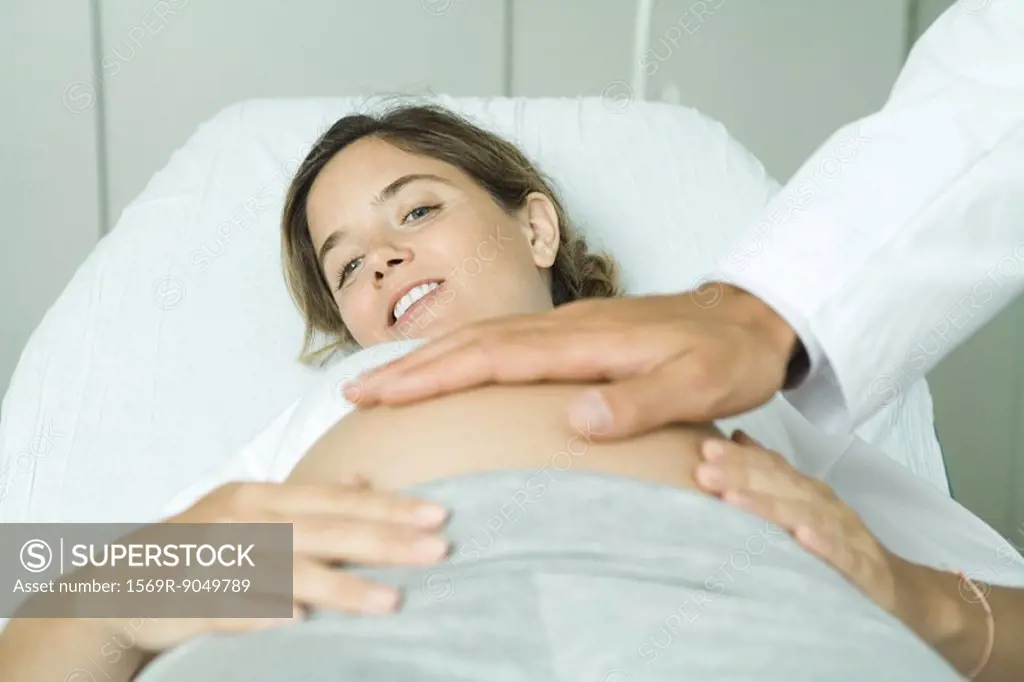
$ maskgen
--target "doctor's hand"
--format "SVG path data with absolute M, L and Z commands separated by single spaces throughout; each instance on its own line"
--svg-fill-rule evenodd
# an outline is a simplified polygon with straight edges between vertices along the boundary
M 362 407 L 379 403 L 397 405 L 490 383 L 531 383 L 543 381 L 611 382 L 583 390 L 569 407 L 571 425 L 602 440 L 638 434 L 672 422 L 700 422 L 741 413 L 767 402 L 782 386 L 796 337 L 789 325 L 757 297 L 735 287 L 713 283 L 694 291 L 673 295 L 579 300 L 542 314 L 506 317 L 474 323 L 430 342 L 394 362 L 364 374 L 346 388 L 346 398 Z

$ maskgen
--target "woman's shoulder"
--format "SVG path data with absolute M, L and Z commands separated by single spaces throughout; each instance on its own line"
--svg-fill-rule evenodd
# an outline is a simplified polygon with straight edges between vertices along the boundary
M 424 343 L 420 339 L 410 339 L 383 343 L 361 349 L 355 352 L 334 359 L 322 368 L 320 376 L 299 400 L 299 408 L 326 401 L 346 401 L 341 389 L 350 382 L 357 381 L 363 373 L 398 359 Z
M 386 342 L 367 347 L 345 356 L 328 365 L 327 370 L 328 377 L 340 381 L 355 380 L 360 374 L 395 360 L 407 354 L 424 343 L 422 339 L 406 339 Z

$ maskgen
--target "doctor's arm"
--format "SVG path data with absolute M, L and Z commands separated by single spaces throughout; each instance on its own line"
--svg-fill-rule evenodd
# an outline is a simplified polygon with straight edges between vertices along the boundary
M 706 287 L 678 294 L 574 301 L 543 314 L 480 321 L 438 338 L 386 366 L 374 368 L 346 390 L 350 400 L 398 405 L 489 383 L 521 383 L 550 380 L 601 381 L 581 392 L 568 408 L 569 423 L 599 438 L 622 438 L 674 421 L 693 422 L 736 415 L 763 404 L 781 388 L 807 419 L 826 431 L 851 431 L 889 403 L 1012 300 L 1024 286 L 1024 24 L 1024 0 L 992 0 L 984 5 L 955 4 L 919 39 L 883 109 L 838 131 L 814 154 L 764 210 L 759 221 L 724 259 Z M 797 382 L 800 352 L 805 347 L 808 372 Z
M 882 110 L 837 131 L 804 165 L 764 210 L 760 220 L 723 262 L 721 279 L 754 294 L 784 318 L 804 344 L 810 361 L 810 375 L 786 397 L 811 421 L 829 431 L 852 430 L 897 398 L 902 388 L 922 377 L 963 340 L 982 327 L 1024 288 L 1024 75 L 1024 1 L 995 0 L 973 11 L 957 2 L 919 39 Z

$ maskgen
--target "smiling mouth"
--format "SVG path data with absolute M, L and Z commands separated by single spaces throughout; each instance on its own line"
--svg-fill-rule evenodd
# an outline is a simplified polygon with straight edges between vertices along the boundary
M 414 286 L 401 297 L 397 301 L 389 314 L 389 326 L 393 326 L 413 312 L 425 305 L 428 300 L 436 296 L 438 291 L 444 284 L 444 280 L 430 280 Z

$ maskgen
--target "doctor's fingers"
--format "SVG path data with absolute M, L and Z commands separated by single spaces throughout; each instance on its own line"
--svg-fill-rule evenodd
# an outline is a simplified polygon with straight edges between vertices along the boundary
M 350 519 L 401 524 L 427 529 L 439 528 L 447 519 L 447 510 L 435 503 L 370 488 L 363 480 L 347 483 L 233 482 L 221 486 L 180 516 L 179 521 L 289 523 L 304 516 L 325 517 L 333 516 Z
M 479 321 L 443 335 L 430 341 L 395 360 L 365 372 L 353 382 L 359 386 L 359 397 L 362 402 L 379 400 L 380 391 L 396 378 L 419 368 L 430 365 L 440 358 L 486 337 L 511 337 L 533 328 L 547 324 L 547 314 L 540 315 L 518 315 Z
M 397 405 L 487 384 L 517 384 L 547 381 L 602 381 L 636 374 L 656 365 L 675 351 L 666 324 L 660 334 L 649 327 L 628 328 L 595 322 L 570 324 L 543 317 L 534 323 L 505 330 L 470 332 L 450 343 L 446 342 L 435 351 L 424 345 L 424 357 L 416 360 L 416 364 L 403 366 L 388 374 L 367 376 L 358 380 L 362 404 L 382 403 Z
M 399 378 L 426 367 L 431 367 L 439 360 L 457 353 L 474 353 L 496 347 L 502 351 L 512 340 L 543 337 L 545 349 L 549 350 L 565 343 L 569 339 L 558 339 L 558 333 L 579 331 L 581 321 L 589 321 L 592 328 L 597 323 L 605 326 L 614 325 L 623 307 L 637 308 L 636 299 L 589 299 L 573 301 L 542 313 L 511 315 L 478 321 L 438 337 L 393 361 L 364 373 L 354 383 L 359 389 L 352 392 L 352 397 L 359 397 L 361 401 L 374 402 L 380 400 L 382 389 L 389 387 Z M 445 359 L 445 366 L 450 367 L 450 359 Z

